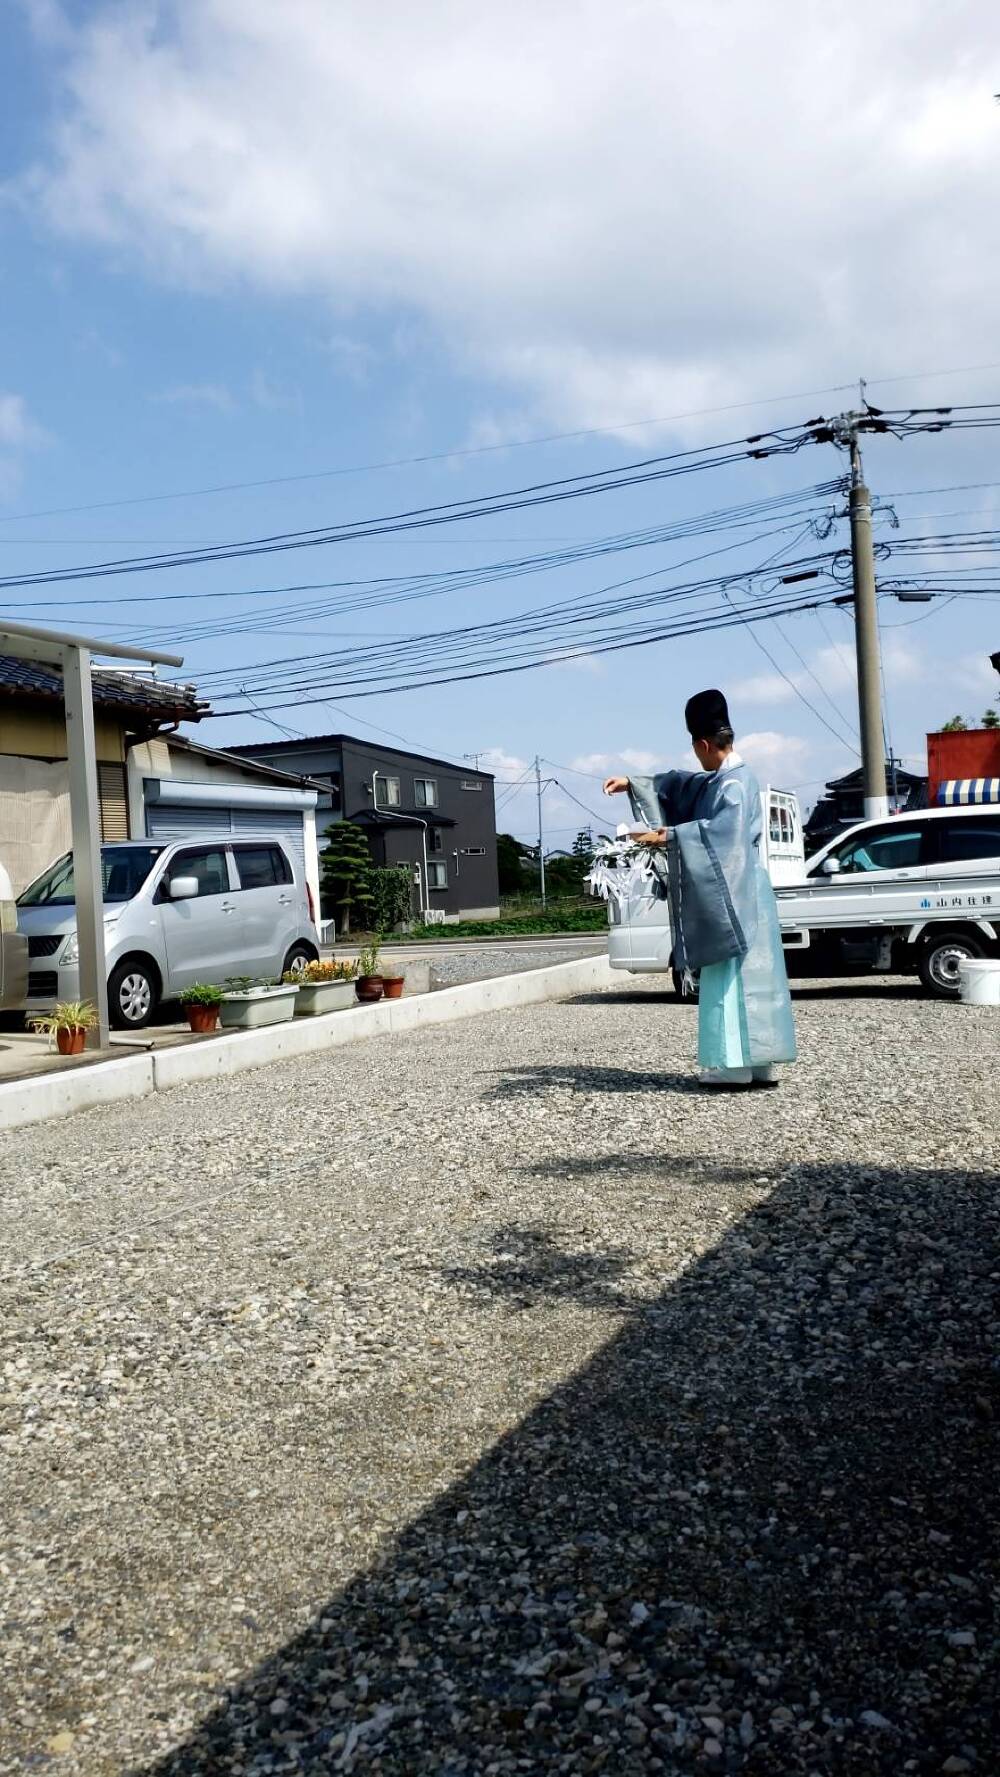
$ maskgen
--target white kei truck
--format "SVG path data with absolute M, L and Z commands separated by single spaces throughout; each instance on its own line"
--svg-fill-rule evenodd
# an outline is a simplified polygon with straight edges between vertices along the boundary
M 916 972 L 929 995 L 952 999 L 959 996 L 959 964 L 966 958 L 1000 958 L 1000 806 L 975 804 L 922 810 L 859 823 L 834 838 L 807 862 L 796 862 L 781 843 L 780 807 L 789 800 L 796 805 L 788 817 L 801 849 L 801 823 L 797 803 L 790 792 L 763 791 L 766 860 L 775 891 L 789 978 Z M 673 966 L 668 904 L 650 888 L 632 896 L 623 908 L 609 900 L 609 957 L 612 967 L 634 973 L 672 973 L 678 993 L 682 983 Z

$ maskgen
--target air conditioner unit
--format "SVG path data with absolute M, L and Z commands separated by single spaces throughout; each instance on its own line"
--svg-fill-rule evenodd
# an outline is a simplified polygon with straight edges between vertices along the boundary
M 428 909 L 425 916 L 425 923 L 433 925 L 444 924 L 446 920 L 445 909 L 435 908 L 437 909 Z

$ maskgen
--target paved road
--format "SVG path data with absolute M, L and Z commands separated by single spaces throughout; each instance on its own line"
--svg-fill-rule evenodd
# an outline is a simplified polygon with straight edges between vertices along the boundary
M 459 1777 L 520 1771 L 867 1777 L 994 1768 L 997 1672 L 1000 1207 L 996 1014 L 924 1001 L 903 984 L 805 989 L 795 997 L 803 1058 L 778 1091 L 713 1097 L 692 1088 L 693 1011 L 636 987 L 425 1030 L 20 1132 L 0 1153 L 2 1615 L 0 1772 L 64 1771 L 80 1777 L 197 1777 L 331 1771 Z

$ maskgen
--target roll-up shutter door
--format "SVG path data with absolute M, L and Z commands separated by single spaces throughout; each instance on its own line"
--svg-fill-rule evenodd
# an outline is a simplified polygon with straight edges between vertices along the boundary
M 163 804 L 148 804 L 146 810 L 147 836 L 164 841 L 179 840 L 206 834 L 217 835 L 228 834 L 231 830 L 230 809 L 224 808 Z
M 129 837 L 128 807 L 125 766 L 117 762 L 99 762 L 97 766 L 100 814 L 101 836 L 103 842 L 127 841 Z
M 147 836 L 165 841 L 186 839 L 207 834 L 243 837 L 277 836 L 284 840 L 300 883 L 305 881 L 305 853 L 303 817 L 301 811 L 284 809 L 236 809 L 224 806 L 219 807 L 153 803 L 146 806 Z
M 234 809 L 232 813 L 232 831 L 234 836 L 244 837 L 257 836 L 277 836 L 284 840 L 291 856 L 300 885 L 305 881 L 305 852 L 302 812 L 295 810 L 256 810 Z

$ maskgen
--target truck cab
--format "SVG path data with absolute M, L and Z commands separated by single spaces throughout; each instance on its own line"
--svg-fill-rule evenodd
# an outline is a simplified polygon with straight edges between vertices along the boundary
M 859 823 L 829 842 L 809 862 L 803 882 L 775 888 L 789 977 L 916 971 L 927 991 L 939 997 L 957 998 L 961 960 L 1000 954 L 1000 805 L 970 805 L 927 810 Z

